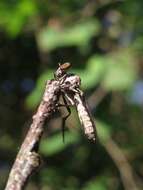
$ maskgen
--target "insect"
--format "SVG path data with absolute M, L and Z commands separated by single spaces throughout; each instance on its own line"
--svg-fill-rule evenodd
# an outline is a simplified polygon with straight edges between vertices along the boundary
M 60 64 L 59 62 L 59 67 L 55 73 L 54 74 L 55 79 L 59 79 L 65 75 L 66 74 L 66 70 L 71 66 L 71 64 L 67 62 L 68 63 Z
M 77 110 L 81 125 L 83 126 L 84 132 L 88 139 L 94 141 L 95 141 L 96 137 L 96 130 L 95 125 L 90 114 L 89 109 L 86 102 L 83 92 L 80 89 L 81 80 L 79 76 L 69 73 L 67 73 L 67 71 L 71 65 L 69 64 L 71 63 L 64 63 L 63 65 L 59 64 L 59 68 L 57 70 L 54 75 L 55 76 L 55 80 L 59 81 L 60 89 L 60 96 L 62 96 L 64 104 L 59 104 L 56 106 L 63 106 L 67 108 L 68 113 L 62 120 L 62 126 L 63 142 L 64 140 L 65 122 L 68 117 L 69 117 L 71 113 L 69 105 L 70 106 L 75 106 Z

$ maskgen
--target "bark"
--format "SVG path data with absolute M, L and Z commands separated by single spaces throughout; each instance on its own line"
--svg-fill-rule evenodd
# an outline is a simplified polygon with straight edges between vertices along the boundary
M 33 121 L 28 132 L 22 145 L 18 153 L 15 161 L 11 170 L 5 190 L 22 190 L 24 187 L 26 183 L 29 176 L 39 167 L 40 163 L 40 157 L 38 153 L 38 147 L 44 128 L 45 119 L 46 121 L 56 109 L 56 104 L 58 100 L 59 82 L 55 80 L 49 80 L 51 81 L 47 81 L 47 82 L 44 94 L 41 102 L 36 113 L 33 117 Z

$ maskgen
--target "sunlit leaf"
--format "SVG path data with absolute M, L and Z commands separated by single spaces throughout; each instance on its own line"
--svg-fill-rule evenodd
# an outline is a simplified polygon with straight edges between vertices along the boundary
M 99 29 L 99 25 L 97 21 L 95 20 L 87 20 L 89 21 L 82 22 L 70 27 L 66 28 L 59 29 L 50 27 L 44 28 L 39 34 L 38 38 L 38 42 L 40 49 L 44 51 L 48 51 L 52 50 L 56 48 L 67 46 L 82 46 L 87 45 L 87 44 L 91 38 L 97 34 Z
M 105 74 L 103 82 L 102 80 L 102 85 L 108 90 L 122 90 L 129 89 L 134 83 L 136 79 L 137 74 L 137 70 L 134 61 L 134 57 L 132 52 L 125 51 L 121 51 L 121 52 L 118 53 L 118 52 L 112 55 L 112 54 L 107 56 L 106 59 L 107 68 Z
M 105 69 L 104 60 L 105 62 L 104 57 L 98 56 L 92 56 L 88 61 L 87 63 L 87 67 L 84 72 L 81 72 L 80 78 L 81 76 L 83 88 L 88 89 L 86 88 L 90 88 L 94 86 L 102 79 L 106 68 Z
M 40 149 L 41 153 L 45 154 L 46 155 L 52 155 L 59 152 L 63 150 L 68 146 L 73 143 L 77 142 L 79 138 L 78 137 L 78 133 L 69 132 L 68 134 L 67 132 L 65 139 L 65 143 L 63 143 L 62 138 L 61 132 L 60 134 L 56 134 L 53 136 L 47 139 L 43 140 L 42 141 L 40 145 Z
M 28 20 L 29 18 L 37 13 L 37 8 L 35 2 L 32 0 L 31 1 L 27 0 L 22 0 L 14 3 L 14 7 L 12 4 L 4 4 L 0 5 L 0 25 L 2 25 L 5 29 L 8 34 L 12 37 L 16 37 L 17 33 L 18 35 L 20 31 L 21 31 Z
M 42 97 L 42 96 L 44 92 L 44 88 L 47 80 L 51 79 L 52 77 L 53 79 L 53 71 L 48 69 L 48 71 L 44 72 L 39 78 L 38 80 L 35 88 L 32 92 L 26 99 L 26 104 L 28 108 L 32 108 L 38 105 L 39 102 Z
M 81 69 L 71 69 L 71 72 L 76 74 L 80 76 L 81 80 L 81 85 L 82 89 L 90 89 L 90 88 L 95 86 L 99 83 L 102 78 L 103 80 L 104 73 L 106 70 L 105 64 L 104 63 L 105 61 L 104 56 L 102 57 L 98 55 L 92 55 L 94 56 L 90 57 L 86 64 L 87 65 L 85 69 L 79 70 Z
M 100 178 L 96 180 L 95 179 L 91 180 L 86 184 L 84 188 L 81 189 L 84 190 L 107 190 L 107 186 L 103 179 L 102 178 L 104 177 Z
M 106 123 L 102 121 L 96 120 L 97 132 L 98 138 L 99 136 L 100 141 L 104 141 L 108 140 L 108 139 L 111 135 L 111 126 Z

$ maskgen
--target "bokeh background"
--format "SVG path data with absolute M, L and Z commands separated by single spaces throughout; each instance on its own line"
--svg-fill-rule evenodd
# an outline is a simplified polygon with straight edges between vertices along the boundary
M 61 112 L 54 114 L 50 121 L 46 122 L 45 129 L 40 146 L 40 153 L 43 160 L 41 167 L 29 180 L 27 185 L 26 190 L 105 190 L 109 189 L 114 190 L 143 190 L 143 74 L 143 0 L 125 0 L 57 0 L 53 1 L 39 0 L 1 0 L 0 3 L 0 189 L 4 189 L 9 172 L 21 144 L 32 121 L 32 115 L 35 113 L 42 96 L 46 80 L 53 78 L 53 73 L 57 68 L 59 63 L 70 62 L 72 66 L 70 71 L 79 75 L 82 80 L 82 89 L 84 92 L 97 127 L 98 137 L 96 144 L 89 143 L 82 130 L 75 108 L 72 108 L 72 113 L 66 124 L 67 128 L 66 132 L 65 143 L 62 142 L 61 127 L 61 116 L 67 112 L 63 108 Z

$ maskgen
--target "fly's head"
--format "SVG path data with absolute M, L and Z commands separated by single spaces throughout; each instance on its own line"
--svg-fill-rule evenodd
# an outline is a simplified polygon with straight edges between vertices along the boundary
M 59 81 L 60 85 L 62 91 L 64 91 L 72 93 L 75 92 L 73 93 L 77 92 L 77 89 L 79 89 L 81 82 L 81 80 L 79 76 L 69 73 L 67 73 L 67 71 L 71 65 L 70 63 L 66 63 L 62 64 L 59 64 L 59 66 L 57 70 L 54 74 L 55 79 Z
M 55 79 L 58 80 L 59 80 L 65 77 L 66 76 L 66 72 L 69 68 L 71 65 L 71 64 L 67 62 L 68 63 L 60 64 L 59 62 L 59 66 L 57 70 L 54 74 Z

